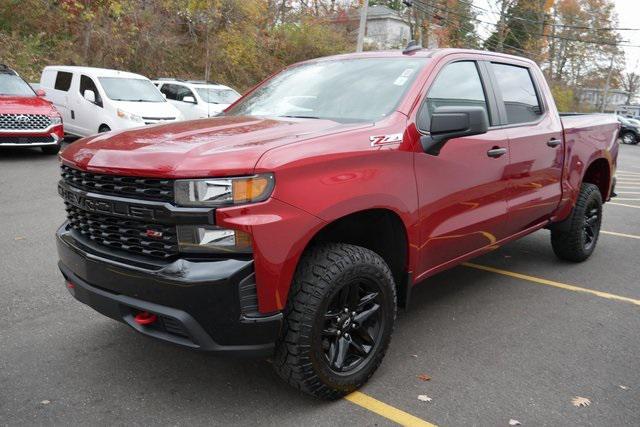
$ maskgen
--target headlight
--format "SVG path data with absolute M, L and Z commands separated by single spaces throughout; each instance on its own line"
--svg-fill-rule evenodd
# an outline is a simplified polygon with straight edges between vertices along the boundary
M 266 200 L 271 194 L 273 190 L 275 182 L 273 174 L 262 174 L 246 177 L 227 178 L 215 179 L 183 180 L 175 181 L 175 200 L 178 205 L 183 206 L 225 206 L 258 202 Z
M 215 226 L 210 226 L 178 225 L 177 231 L 179 246 L 179 251 L 187 253 L 243 253 L 247 254 L 252 252 L 252 243 L 251 236 L 243 231 L 227 229 Z
M 117 109 L 117 113 L 118 117 L 119 117 L 130 120 L 136 122 L 143 122 L 143 121 L 142 117 L 132 113 L 130 113 L 120 109 Z
M 51 118 L 50 116 L 51 124 L 54 125 L 62 124 L 62 117 L 58 116 L 52 116 Z

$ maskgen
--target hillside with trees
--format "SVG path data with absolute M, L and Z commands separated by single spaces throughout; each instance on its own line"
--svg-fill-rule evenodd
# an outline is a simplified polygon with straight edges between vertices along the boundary
M 43 66 L 53 64 L 84 65 L 121 69 L 136 72 L 152 77 L 176 77 L 214 80 L 245 90 L 285 65 L 305 59 L 355 50 L 356 33 L 352 27 L 339 24 L 339 16 L 356 16 L 363 0 L 11 0 L 0 1 L 0 60 L 16 68 L 30 81 L 37 81 Z M 630 101 L 638 90 L 640 79 L 636 73 L 624 73 L 623 36 L 619 33 L 612 0 L 488 0 L 489 8 L 478 6 L 470 0 L 370 0 L 370 5 L 384 5 L 395 11 L 410 26 L 413 37 L 426 46 L 436 43 L 441 47 L 479 48 L 525 56 L 534 60 L 543 68 L 562 110 L 585 110 L 578 96 L 581 87 L 602 88 L 606 86 L 627 89 Z

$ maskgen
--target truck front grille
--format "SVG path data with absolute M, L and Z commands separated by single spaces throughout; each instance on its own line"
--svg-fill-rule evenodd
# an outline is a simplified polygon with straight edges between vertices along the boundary
M 46 115 L 32 114 L 0 114 L 0 130 L 43 130 L 49 128 L 52 123 L 50 117 Z
M 178 246 L 175 226 L 155 224 L 86 211 L 65 201 L 68 220 L 73 229 L 87 238 L 99 244 L 112 248 L 157 258 L 165 259 L 178 255 Z
M 173 202 L 174 198 L 174 189 L 172 180 L 153 179 L 102 174 L 97 174 L 81 171 L 62 164 L 61 171 L 63 181 L 74 187 L 87 191 L 110 195 L 140 199 L 168 202 Z

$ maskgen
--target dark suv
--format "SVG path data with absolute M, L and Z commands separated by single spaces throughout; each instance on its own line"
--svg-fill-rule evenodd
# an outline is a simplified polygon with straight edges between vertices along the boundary
M 624 117 L 618 115 L 617 118 L 620 123 L 620 127 L 619 136 L 623 143 L 628 144 L 637 144 L 640 139 L 640 121 L 633 119 Z

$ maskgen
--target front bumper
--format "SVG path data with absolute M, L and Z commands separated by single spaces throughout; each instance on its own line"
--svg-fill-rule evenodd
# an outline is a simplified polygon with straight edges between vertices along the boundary
M 40 134 L 41 133 L 24 134 L 8 134 L 0 133 L 0 147 L 42 147 L 59 145 L 62 138 L 55 132 Z
M 125 323 L 142 333 L 164 341 L 204 351 L 265 356 L 272 354 L 282 325 L 282 313 L 260 315 L 243 301 L 251 301 L 255 286 L 252 259 L 179 259 L 169 262 L 156 262 L 147 265 L 134 255 L 109 251 L 77 236 L 65 222 L 56 233 L 60 270 L 69 284 L 69 290 L 75 298 L 107 316 Z M 134 316 L 142 310 L 157 315 L 158 321 L 146 326 L 140 325 L 134 321 Z

